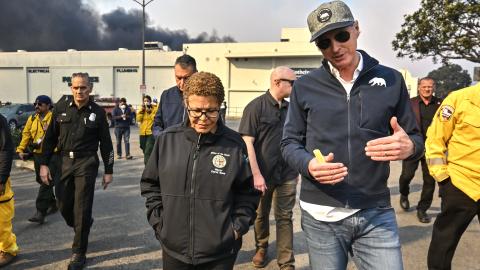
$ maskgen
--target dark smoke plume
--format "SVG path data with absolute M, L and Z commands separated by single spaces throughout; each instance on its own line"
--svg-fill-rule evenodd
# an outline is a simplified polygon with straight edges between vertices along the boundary
M 131 49 L 141 49 L 141 10 L 134 9 L 127 11 L 123 8 L 119 8 L 109 13 L 101 15 L 80 0 L 15 0 L 11 1 L 0 1 L 0 51 L 15 51 L 19 49 L 31 51 L 50 51 L 71 49 L 84 50 L 114 50 L 121 47 Z M 193 38 L 189 36 L 186 30 L 172 30 L 152 26 L 147 14 L 145 41 L 159 41 L 175 50 L 181 50 L 183 43 L 224 42 L 236 42 L 229 36 L 219 37 L 214 30 L 211 34 L 203 33 Z

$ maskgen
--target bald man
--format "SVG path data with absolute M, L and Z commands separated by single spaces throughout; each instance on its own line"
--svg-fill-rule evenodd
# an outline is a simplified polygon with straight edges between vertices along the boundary
M 254 178 L 254 187 L 263 193 L 258 208 L 254 227 L 256 246 L 256 253 L 252 260 L 254 267 L 262 268 L 267 264 L 267 253 L 269 233 L 269 216 L 273 198 L 273 206 L 276 223 L 277 263 L 281 269 L 294 269 L 293 238 L 292 211 L 295 201 L 298 173 L 288 166 L 281 155 L 280 144 L 289 102 L 284 99 L 289 97 L 296 78 L 295 72 L 287 67 L 281 66 L 274 69 L 270 77 L 270 89 L 264 94 L 251 101 L 244 110 L 239 129 L 246 144 L 251 168 Z

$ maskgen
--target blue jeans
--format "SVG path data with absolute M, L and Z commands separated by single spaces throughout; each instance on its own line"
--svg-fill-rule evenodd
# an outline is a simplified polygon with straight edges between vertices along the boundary
M 389 207 L 387 208 L 374 208 L 362 210 L 347 218 L 337 222 L 324 222 L 316 220 L 308 213 L 302 209 L 302 228 L 306 236 L 309 252 L 309 259 L 312 269 L 346 269 L 348 261 L 348 255 L 350 252 L 357 269 L 380 270 L 403 270 L 403 265 L 399 235 L 395 215 L 393 208 Z
M 114 131 L 115 133 L 116 138 L 117 156 L 122 156 L 122 148 L 121 144 L 122 138 L 123 136 L 125 147 L 126 156 L 130 156 L 130 146 L 129 142 L 130 136 L 130 127 L 116 127 Z

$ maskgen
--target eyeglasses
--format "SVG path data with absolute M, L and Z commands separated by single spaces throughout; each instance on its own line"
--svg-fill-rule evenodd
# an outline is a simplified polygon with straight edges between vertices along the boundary
M 35 107 L 39 106 L 39 107 L 44 105 L 45 104 L 47 103 L 37 102 L 33 104 Z
M 201 110 L 195 109 L 187 109 L 189 116 L 197 119 L 202 117 L 202 115 L 205 115 L 206 118 L 213 119 L 217 118 L 219 115 L 220 110 L 218 109 Z
M 281 79 L 277 79 L 280 81 L 284 81 L 289 83 L 291 87 L 292 85 L 293 87 L 295 80 L 292 80 L 280 78 Z
M 342 30 L 334 35 L 333 38 L 338 42 L 343 43 L 347 42 L 350 38 L 350 32 L 349 32 L 346 30 Z M 331 39 L 326 38 L 324 39 L 317 39 L 315 42 L 318 48 L 319 48 L 322 50 L 328 49 L 331 45 L 332 42 Z

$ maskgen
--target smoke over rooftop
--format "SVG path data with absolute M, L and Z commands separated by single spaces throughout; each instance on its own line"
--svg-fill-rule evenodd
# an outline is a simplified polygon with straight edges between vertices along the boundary
M 84 50 L 114 50 L 121 47 L 132 49 L 141 49 L 141 20 L 142 12 L 138 9 L 127 10 L 120 8 L 105 14 L 101 14 L 80 0 L 50 0 L 46 1 L 30 0 L 17 0 L 13 1 L 2 1 L 0 9 L 0 50 L 7 51 L 15 51 L 19 49 L 31 51 L 50 51 L 71 49 Z M 147 13 L 146 20 L 145 41 L 159 41 L 175 50 L 181 50 L 183 43 L 224 42 L 235 42 L 231 36 L 219 37 L 214 30 L 212 34 L 202 33 L 196 37 L 190 37 L 186 30 L 171 30 L 164 28 L 152 26 Z

